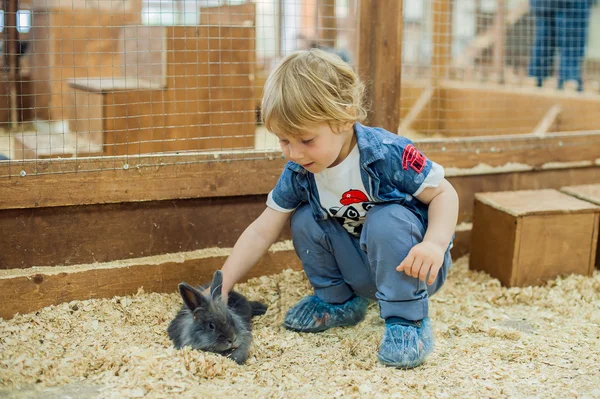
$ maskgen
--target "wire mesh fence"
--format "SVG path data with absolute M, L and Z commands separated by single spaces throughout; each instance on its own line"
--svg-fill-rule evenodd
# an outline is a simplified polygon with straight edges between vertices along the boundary
M 251 157 L 279 146 L 260 124 L 260 103 L 263 85 L 270 71 L 282 57 L 297 49 L 318 46 L 337 52 L 350 62 L 356 27 L 349 19 L 356 14 L 356 0 L 259 0 L 255 1 L 179 0 L 8 0 L 1 15 L 3 35 L 3 90 L 0 107 L 2 130 L 0 138 L 0 156 L 13 163 L 34 159 L 78 158 L 84 171 L 86 160 L 109 156 L 132 157 L 155 155 L 168 156 L 160 161 L 170 163 L 169 155 L 203 152 L 247 154 Z
M 402 83 L 402 123 L 399 133 L 415 137 L 457 137 L 534 133 L 542 128 L 548 132 L 583 131 L 598 129 L 598 94 L 600 86 L 600 27 L 600 9 L 594 0 L 427 0 L 420 2 L 404 1 L 404 57 Z
M 75 171 L 97 170 L 97 159 L 114 159 L 112 166 L 105 162 L 101 168 L 118 169 L 131 165 L 219 161 L 220 154 L 232 154 L 239 159 L 261 159 L 280 146 L 260 123 L 260 102 L 264 83 L 270 71 L 284 56 L 296 50 L 317 46 L 336 53 L 356 67 L 360 0 L 5 0 L 1 15 L 3 87 L 0 97 L 0 159 L 12 165 L 32 160 L 53 161 L 70 157 L 78 161 Z M 403 12 L 401 119 L 397 133 L 417 139 L 595 130 L 598 126 L 600 73 L 600 7 L 592 0 L 404 0 Z M 180 155 L 199 153 L 215 156 L 184 159 Z M 20 173 L 17 166 L 3 175 Z

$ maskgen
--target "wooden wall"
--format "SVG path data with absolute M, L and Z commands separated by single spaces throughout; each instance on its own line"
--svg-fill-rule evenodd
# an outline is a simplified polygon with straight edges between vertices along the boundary
M 535 88 L 521 88 L 481 84 L 468 84 L 443 81 L 435 91 L 431 99 L 417 117 L 411 124 L 411 130 L 426 134 L 440 134 L 447 137 L 500 136 L 532 133 L 538 124 L 553 106 L 558 105 L 561 110 L 551 131 L 558 132 L 592 131 L 600 128 L 600 99 L 597 95 L 562 92 L 551 90 L 539 90 Z M 401 119 L 405 118 L 420 96 L 429 87 L 428 82 L 404 80 L 402 86 L 401 94 L 402 98 Z
M 104 107 L 105 155 L 135 154 L 153 152 L 253 147 L 255 131 L 254 85 L 251 79 L 255 71 L 254 27 L 215 26 L 183 27 L 167 27 L 167 80 L 165 89 L 151 90 L 120 91 L 106 94 Z
M 33 27 L 31 33 L 33 40 L 33 61 L 31 67 L 36 118 L 50 120 L 60 120 L 66 118 L 69 112 L 67 108 L 75 106 L 68 102 L 73 90 L 65 81 L 70 78 L 97 77 L 118 77 L 121 73 L 121 63 L 118 41 L 121 31 L 121 26 L 135 23 L 139 17 L 135 14 L 100 10 L 75 10 L 66 9 L 52 9 L 46 12 L 34 13 Z
M 441 123 L 441 129 L 449 136 L 465 136 L 511 134 L 530 133 L 549 110 L 555 105 L 559 105 L 562 110 L 557 120 L 557 131 L 583 131 L 596 130 L 600 128 L 600 100 L 597 95 L 527 89 L 478 87 L 460 87 L 445 87 L 442 91 L 441 105 L 445 111 Z

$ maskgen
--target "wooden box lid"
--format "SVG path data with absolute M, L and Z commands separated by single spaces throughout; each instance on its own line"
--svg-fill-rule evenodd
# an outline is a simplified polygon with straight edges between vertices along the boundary
M 563 187 L 559 190 L 570 195 L 595 204 L 600 205 L 600 184 L 590 184 L 588 185 L 583 185 Z
M 587 213 L 600 212 L 600 207 L 588 202 L 573 197 L 553 189 L 544 189 L 542 190 L 508 191 L 504 192 L 496 192 L 476 193 L 475 198 L 485 204 L 516 217 L 527 215 L 552 214 L 565 213 Z

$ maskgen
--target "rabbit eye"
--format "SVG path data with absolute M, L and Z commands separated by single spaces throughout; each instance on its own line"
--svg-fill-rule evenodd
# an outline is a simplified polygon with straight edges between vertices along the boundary
M 213 322 L 209 322 L 208 325 L 208 326 L 210 330 L 214 330 L 215 328 L 215 326 Z

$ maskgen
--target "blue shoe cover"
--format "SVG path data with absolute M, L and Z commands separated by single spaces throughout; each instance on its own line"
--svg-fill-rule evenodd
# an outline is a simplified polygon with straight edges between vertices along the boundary
M 407 326 L 399 324 L 387 324 L 386 327 L 384 337 L 380 346 L 378 357 L 379 362 L 385 365 L 395 367 L 408 369 L 416 367 L 422 364 L 427 356 L 433 351 L 434 343 L 434 338 L 430 320 L 428 317 L 421 321 L 419 326 Z
M 284 327 L 291 330 L 302 332 L 321 332 L 333 327 L 346 326 L 352 326 L 357 324 L 364 319 L 367 310 L 368 300 L 364 298 L 357 296 L 342 304 L 331 304 L 323 301 L 314 295 L 305 297 L 289 310 L 284 321 Z

